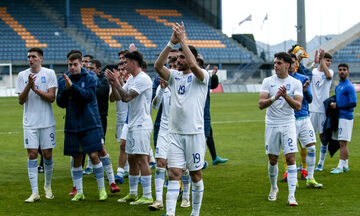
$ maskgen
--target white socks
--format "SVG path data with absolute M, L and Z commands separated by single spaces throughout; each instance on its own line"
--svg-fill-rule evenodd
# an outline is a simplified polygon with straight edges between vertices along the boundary
M 165 170 L 167 169 L 163 168 L 157 167 L 155 173 L 155 186 L 156 196 L 156 200 L 163 201 L 163 187 L 165 179 Z
M 110 186 L 113 183 L 115 183 L 114 176 L 114 174 L 110 158 L 108 154 L 106 156 L 102 157 L 100 157 L 101 162 L 104 170 L 105 170 Z
M 138 186 L 138 181 L 139 177 L 138 175 L 136 176 L 129 175 L 129 190 L 131 195 L 133 195 L 137 196 Z
M 45 186 L 47 187 L 51 187 L 51 182 L 53 171 L 53 160 L 52 158 L 49 160 L 44 159 L 44 166 L 45 182 Z
M 269 161 L 268 166 L 268 173 L 271 185 L 272 190 L 273 189 L 277 188 L 277 184 L 278 172 L 278 164 L 274 165 L 271 165 Z
M 72 167 L 71 172 L 72 170 L 72 175 L 74 186 L 76 187 L 77 193 L 83 194 L 82 176 L 82 173 L 83 171 L 81 166 L 77 167 Z
M 166 212 L 168 215 L 175 214 L 177 198 L 179 194 L 180 184 L 179 186 L 179 181 L 172 180 L 168 180 L 168 185 L 166 197 Z
M 203 195 L 204 191 L 204 187 L 203 180 L 199 180 L 201 181 L 194 183 L 193 181 L 192 190 L 192 205 L 193 209 L 191 215 L 199 215 L 202 202 Z
M 28 175 L 30 183 L 32 189 L 32 193 L 39 194 L 38 189 L 38 172 L 37 163 L 37 159 L 32 159 L 34 160 L 28 159 Z
M 288 165 L 288 174 L 287 178 L 288 184 L 289 196 L 294 196 L 296 188 L 297 180 L 297 170 L 296 163 L 293 165 Z
M 103 169 L 102 162 L 97 163 L 99 164 L 93 164 L 93 171 L 95 175 L 97 182 L 99 191 L 101 189 L 105 189 L 104 180 L 104 173 Z
M 309 180 L 314 178 L 314 172 L 316 160 L 316 150 L 315 145 L 314 145 L 307 148 L 307 154 L 306 161 L 308 169 L 308 174 L 307 179 L 309 179 Z

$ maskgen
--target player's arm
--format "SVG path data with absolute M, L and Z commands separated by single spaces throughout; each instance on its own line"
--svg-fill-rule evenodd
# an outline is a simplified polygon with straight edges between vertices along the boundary
M 42 91 L 38 89 L 33 86 L 32 89 L 32 90 L 44 100 L 51 103 L 55 101 L 55 97 L 56 87 L 49 88 L 47 92 Z
M 174 45 L 178 43 L 178 39 L 176 37 L 175 32 L 173 32 L 170 40 L 166 47 L 163 49 L 156 61 L 154 65 L 154 67 L 156 71 L 160 76 L 162 78 L 167 81 L 168 81 L 170 77 L 170 73 L 169 69 L 164 66 L 164 65 L 166 62 L 168 55 L 173 47 Z
M 66 108 L 67 107 L 70 95 L 70 91 L 65 88 L 65 83 L 64 78 L 62 75 L 58 80 L 59 87 L 58 88 L 56 100 L 58 106 L 62 108 Z
M 325 53 L 326 52 L 322 49 L 320 49 L 320 70 L 324 72 L 325 75 L 327 80 L 331 80 L 332 78 L 332 76 L 330 72 L 328 66 L 327 68 L 325 57 L 324 59 Z
M 182 21 L 181 25 L 177 23 L 173 26 L 173 30 L 174 30 L 181 46 L 186 59 L 189 67 L 190 69 L 193 73 L 200 81 L 204 81 L 205 78 L 204 73 L 198 64 L 197 64 L 195 56 L 193 55 L 188 46 L 185 39 L 185 29 L 184 24 Z
M 343 109 L 347 109 L 351 108 L 356 107 L 357 101 L 356 92 L 354 87 L 352 85 L 351 87 L 347 87 L 347 96 L 348 98 L 347 103 L 341 104 L 335 102 L 335 107 L 333 108 Z
M 269 93 L 267 92 L 260 92 L 260 97 L 258 107 L 259 105 L 259 109 L 261 109 L 261 110 L 266 108 L 270 106 L 271 106 L 271 105 L 273 102 L 269 96 Z
M 139 95 L 139 93 L 132 89 L 131 88 L 129 92 L 128 92 L 123 89 L 120 85 L 116 85 L 115 87 L 114 85 L 115 90 L 120 96 L 122 101 L 127 102 L 129 102 L 135 98 Z
M 279 91 L 281 94 L 281 95 L 294 110 L 299 111 L 300 111 L 302 103 L 303 96 L 301 95 L 294 95 L 294 98 L 290 97 L 287 93 L 287 90 L 285 86 L 281 86 L 279 89 Z M 301 87 L 301 82 L 300 85 Z
M 312 95 L 311 88 L 309 84 L 310 83 L 309 80 L 306 80 L 306 81 L 303 86 L 303 91 L 305 99 L 308 103 L 311 103 L 312 101 Z
M 219 84 L 219 80 L 217 74 L 216 74 L 218 70 L 218 68 L 219 67 L 215 66 L 214 65 L 213 70 L 211 78 L 211 89 L 213 89 L 217 88 L 218 84 Z
M 155 109 L 159 109 L 160 106 L 162 101 L 164 90 L 163 88 L 160 88 L 159 92 L 158 90 L 157 93 L 152 102 L 152 107 Z
M 29 74 L 28 80 L 28 84 L 26 85 L 24 89 L 18 96 L 18 100 L 20 105 L 22 105 L 27 101 L 28 95 L 30 91 L 30 90 L 34 85 L 34 84 L 36 77 L 32 75 L 34 74 Z

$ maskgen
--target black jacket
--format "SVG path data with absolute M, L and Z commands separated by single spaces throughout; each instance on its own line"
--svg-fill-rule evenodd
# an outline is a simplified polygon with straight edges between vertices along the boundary
M 338 141 L 332 139 L 332 133 L 337 131 L 338 129 L 339 113 L 337 109 L 333 109 L 329 106 L 331 102 L 336 102 L 336 95 L 330 97 L 323 102 L 325 107 L 326 113 L 326 119 L 323 126 L 323 136 L 321 141 L 323 145 L 328 145 L 328 150 L 332 158 L 333 156 L 340 147 Z

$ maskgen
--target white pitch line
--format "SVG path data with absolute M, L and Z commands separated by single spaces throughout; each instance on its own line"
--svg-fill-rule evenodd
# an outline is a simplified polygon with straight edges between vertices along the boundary
M 240 120 L 236 121 L 215 121 L 210 123 L 215 124 L 221 124 L 236 123 L 241 123 L 256 122 L 263 122 L 266 120 Z

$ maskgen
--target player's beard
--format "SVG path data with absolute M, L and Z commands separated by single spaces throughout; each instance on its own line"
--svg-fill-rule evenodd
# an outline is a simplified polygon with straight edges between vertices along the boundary
M 184 71 L 188 69 L 189 68 L 188 65 L 183 65 L 185 64 L 178 63 L 177 66 L 178 71 Z

